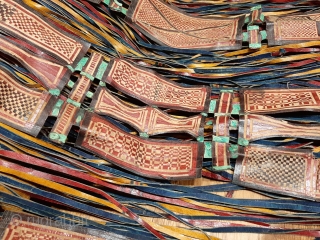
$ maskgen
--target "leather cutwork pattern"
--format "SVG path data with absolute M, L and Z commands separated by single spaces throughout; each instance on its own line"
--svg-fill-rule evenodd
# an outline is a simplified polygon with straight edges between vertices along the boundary
M 117 89 L 142 101 L 150 105 L 155 105 L 159 107 L 164 107 L 192 112 L 199 112 L 207 110 L 209 106 L 210 88 L 202 86 L 198 87 L 183 87 L 164 78 L 157 75 L 152 71 L 137 67 L 123 60 L 116 59 L 110 62 L 107 70 L 108 74 L 106 81 Z
M 200 135 L 201 132 L 203 132 L 203 118 L 200 114 L 192 117 L 184 118 L 176 118 L 169 115 L 165 113 L 160 110 L 149 106 L 145 107 L 130 107 L 125 104 L 119 99 L 112 95 L 108 90 L 100 88 L 95 94 L 95 96 L 92 102 L 91 107 L 97 114 L 104 115 L 108 115 L 127 123 L 136 128 L 139 132 L 143 132 L 149 135 L 154 135 L 163 133 L 176 132 L 185 132 L 190 134 L 196 137 Z
M 258 145 L 251 145 L 241 150 L 236 164 L 233 183 L 244 186 L 260 190 L 266 190 L 272 192 L 311 199 L 316 198 L 316 188 L 318 161 L 315 160 L 313 156 L 312 151 L 299 149 L 287 149 L 279 147 L 269 147 Z
M 268 43 L 270 46 L 274 45 L 278 45 L 308 41 L 320 40 L 319 31 L 319 26 L 320 12 L 317 13 L 303 14 L 288 16 L 271 16 L 266 18 L 267 22 L 268 39 Z
M 253 89 L 251 90 L 244 90 L 241 95 L 242 99 L 242 108 L 244 113 L 273 113 L 287 111 L 297 111 L 301 110 L 310 111 L 320 111 L 320 89 L 262 89 L 264 90 L 257 89 Z
M 45 121 L 48 115 L 48 110 L 46 109 L 52 107 L 50 103 L 54 101 L 53 96 L 46 92 L 40 92 L 32 90 L 21 85 L 16 83 L 12 76 L 0 69 L 0 117 L 2 121 L 11 126 L 28 133 L 33 135 L 37 135 Z
M 166 178 L 175 179 L 181 177 L 185 178 L 194 177 L 201 175 L 201 165 L 203 154 L 203 144 L 196 142 L 186 142 L 166 141 L 146 140 L 127 133 L 119 129 L 104 119 L 93 114 L 87 113 L 84 122 L 81 126 L 81 131 L 76 144 L 81 147 L 91 151 L 122 167 L 129 169 L 140 174 L 157 178 Z
M 292 137 L 310 139 L 320 139 L 320 125 L 312 125 L 307 126 L 301 125 L 291 124 L 285 121 L 280 120 L 267 116 L 259 115 L 250 115 L 246 115 L 241 117 L 239 126 L 240 130 L 239 136 L 249 141 L 252 141 L 260 139 L 264 139 L 274 137 Z
M 30 42 L 39 47 L 57 56 L 68 64 L 72 64 L 77 59 L 79 54 L 86 51 L 88 47 L 62 33 L 51 26 L 38 16 L 15 2 L 12 0 L 0 0 L 0 26 L 3 31 L 7 31 L 11 34 Z
M 187 49 L 230 49 L 241 48 L 241 36 L 239 39 L 239 30 L 242 27 L 241 18 L 213 18 L 209 19 L 198 17 L 191 17 L 181 11 L 158 0 L 136 0 L 131 2 L 126 19 L 134 24 L 143 32 L 154 40 L 160 43 L 174 48 Z

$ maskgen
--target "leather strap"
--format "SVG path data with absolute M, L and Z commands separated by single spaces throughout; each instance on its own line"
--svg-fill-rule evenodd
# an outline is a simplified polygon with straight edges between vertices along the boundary
M 203 135 L 204 129 L 204 123 L 205 117 L 201 115 L 196 115 L 192 117 L 173 117 L 166 113 L 158 109 L 149 106 L 145 107 L 132 107 L 126 104 L 116 97 L 112 95 L 110 91 L 105 88 L 100 88 L 96 91 L 90 106 L 97 114 L 104 115 L 108 115 L 129 124 L 139 131 L 141 136 L 155 135 L 164 133 L 183 132 L 188 133 L 195 137 Z
M 199 177 L 201 173 L 202 160 L 203 156 L 204 148 L 202 143 L 194 142 L 158 141 L 141 139 L 135 136 L 129 134 L 119 129 L 106 120 L 92 113 L 87 112 L 81 125 L 81 129 L 77 140 L 76 145 L 92 152 L 105 158 L 109 161 L 138 174 L 155 178 L 166 179 L 193 178 Z
M 140 100 L 149 105 L 193 112 L 207 112 L 209 107 L 210 95 L 210 88 L 205 86 L 193 87 L 186 87 L 173 82 L 157 74 L 153 71 L 146 68 L 138 67 L 124 60 L 118 59 L 114 59 L 109 62 L 107 72 L 107 78 L 103 80 L 121 91 Z

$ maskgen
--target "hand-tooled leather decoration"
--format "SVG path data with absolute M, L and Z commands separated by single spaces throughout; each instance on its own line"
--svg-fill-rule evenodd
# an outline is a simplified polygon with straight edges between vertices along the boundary
M 202 162 L 204 151 L 203 143 L 195 142 L 167 141 L 143 139 L 125 132 L 121 130 L 103 118 L 93 113 L 87 113 L 81 125 L 81 130 L 77 140 L 76 145 L 92 152 L 104 158 L 113 163 L 136 173 L 142 175 L 154 178 L 166 179 L 193 178 L 201 176 Z
M 119 90 L 127 94 L 136 98 L 149 105 L 193 112 L 207 112 L 209 107 L 210 97 L 210 88 L 206 86 L 198 86 L 186 87 L 173 82 L 146 68 L 138 67 L 122 59 L 112 59 L 110 62 L 106 71 L 107 77 L 105 81 Z
M 259 145 L 251 145 L 241 149 L 236 165 L 233 179 L 233 183 L 255 189 L 268 191 L 291 196 L 315 200 L 319 200 L 318 173 L 319 162 L 313 158 L 312 150 L 291 149 L 287 149 L 279 147 L 267 147 Z
M 173 6 L 165 4 L 163 1 L 157 0 L 132 0 L 127 13 L 126 21 L 133 24 L 137 29 L 156 42 L 162 45 L 166 45 L 174 48 L 185 49 L 206 49 L 210 50 L 235 49 L 240 49 L 242 44 L 242 27 L 244 23 L 244 16 L 233 18 L 209 18 L 193 17 L 189 16 Z

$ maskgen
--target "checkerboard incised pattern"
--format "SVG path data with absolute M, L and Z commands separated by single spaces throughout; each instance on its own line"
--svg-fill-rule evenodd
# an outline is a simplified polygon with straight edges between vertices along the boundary
M 116 164 L 134 171 L 138 172 L 143 175 L 151 175 L 158 178 L 162 175 L 166 176 L 193 175 L 197 166 L 197 162 L 199 158 L 200 160 L 199 145 L 197 142 L 178 142 L 149 140 L 140 138 L 124 132 L 102 118 L 95 115 L 89 116 L 86 115 L 87 120 L 88 127 L 84 126 L 83 129 L 86 129 L 80 135 L 84 135 L 82 140 L 77 139 L 77 144 L 85 148 L 94 152 Z
M 257 149 L 249 149 L 246 154 L 245 161 L 245 170 L 244 174 L 246 179 L 254 182 L 261 183 L 272 184 L 282 188 L 296 190 L 300 189 L 304 189 L 305 183 L 305 179 L 306 163 L 304 157 L 297 155 L 288 153 L 284 154 L 275 152 L 271 153 Z
M 107 80 L 112 85 L 122 91 L 137 98 L 150 105 L 156 105 L 160 107 L 168 107 L 174 109 L 178 109 L 195 112 L 203 111 L 207 106 L 209 95 L 207 87 L 193 87 L 187 88 L 173 83 L 155 74 L 143 69 L 137 67 L 125 61 L 118 59 L 116 59 L 111 65 Z
M 3 30 L 19 36 L 21 38 L 23 38 L 28 41 L 32 41 L 32 43 L 45 49 L 49 52 L 59 56 L 69 64 L 73 63 L 76 58 L 81 50 L 83 46 L 71 38 L 54 29 L 39 17 L 34 14 L 21 6 L 13 0 L 0 0 L 0 25 Z
M 156 40 L 174 48 L 196 49 L 203 48 L 233 47 L 236 43 L 237 31 L 239 18 L 230 19 L 218 18 L 213 18 L 209 19 L 197 17 L 192 17 L 185 14 L 158 0 L 140 0 L 138 1 L 132 1 L 136 7 L 131 6 L 129 9 L 129 14 L 130 20 Z

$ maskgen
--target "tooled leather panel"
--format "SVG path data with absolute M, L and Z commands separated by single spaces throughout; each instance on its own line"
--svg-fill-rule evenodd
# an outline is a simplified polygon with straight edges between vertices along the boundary
M 132 0 L 127 13 L 126 21 L 132 23 L 142 32 L 153 40 L 162 45 L 166 45 L 174 48 L 187 49 L 208 49 L 212 50 L 227 49 L 237 49 L 241 48 L 242 36 L 242 26 L 244 21 L 244 17 L 230 18 L 211 18 L 195 17 L 189 16 L 171 5 L 166 4 L 162 1 L 156 0 Z
M 48 89 L 57 89 L 61 90 L 69 79 L 71 72 L 68 68 L 52 62 L 39 57 L 33 54 L 29 51 L 25 51 L 22 46 L 17 45 L 17 43 L 11 44 L 9 39 L 0 36 L 0 51 L 17 60 L 40 80 L 40 84 Z
M 314 12 L 312 13 L 295 15 L 279 16 L 270 16 L 266 17 L 267 27 L 267 37 L 269 46 L 277 45 L 281 45 L 293 43 L 299 43 L 309 41 L 313 41 L 320 40 L 319 32 L 320 26 L 320 12 Z
M 245 115 L 240 117 L 239 132 L 239 136 L 249 141 L 252 141 L 260 139 L 264 139 L 274 137 L 292 137 L 310 139 L 320 139 L 320 125 L 309 125 L 307 126 L 303 125 L 291 124 L 286 121 L 276 119 L 268 116 L 258 115 L 250 114 L 252 115 Z
M 48 24 L 48 21 L 27 7 L 19 0 L 0 0 L 0 24 L 1 30 L 7 32 L 11 35 L 24 40 L 32 44 L 54 56 L 64 64 L 68 64 L 74 66 L 82 58 L 89 48 L 89 44 L 70 36 L 59 29 L 55 29 L 52 25 Z
M 282 112 L 305 111 L 320 111 L 320 89 L 312 89 L 305 88 L 301 89 L 248 89 L 240 91 L 241 103 L 241 109 L 242 113 L 277 113 Z
M 12 75 L 6 71 L 0 68 L 0 115 L 1 121 L 10 126 L 29 134 L 36 136 L 39 132 L 48 116 L 52 110 L 53 106 L 57 99 L 47 92 L 42 92 L 30 89 L 24 86 L 17 83 Z
M 233 183 L 243 186 L 265 191 L 273 192 L 281 194 L 314 200 L 316 191 L 317 170 L 319 163 L 314 158 L 311 150 L 291 149 L 272 147 L 268 147 L 257 145 L 251 145 L 241 149 L 237 160 L 233 179 Z
M 179 118 L 173 117 L 158 109 L 149 106 L 145 107 L 131 107 L 122 102 L 121 100 L 111 94 L 107 89 L 99 88 L 95 94 L 90 107 L 98 114 L 103 115 L 108 115 L 127 123 L 132 126 L 140 132 L 146 133 L 149 135 L 154 135 L 173 132 L 186 132 L 196 137 L 203 133 L 204 117 L 201 115 L 185 118 Z
M 171 81 L 162 77 L 151 70 L 135 66 L 127 61 L 119 59 L 115 59 L 110 61 L 109 65 L 108 65 L 106 82 L 121 91 L 136 98 L 149 105 L 155 105 L 155 106 L 181 110 L 192 112 L 196 112 L 207 111 L 209 107 L 210 97 L 210 88 L 205 86 L 201 86 L 185 87 Z
M 165 141 L 157 140 L 143 139 L 125 132 L 121 130 L 103 118 L 93 113 L 86 113 L 81 128 L 80 133 L 76 142 L 76 145 L 92 152 L 121 167 L 125 168 L 138 174 L 154 178 L 167 179 L 184 179 L 193 178 L 201 176 L 201 170 L 204 151 L 204 147 L 202 143 L 196 142 Z

